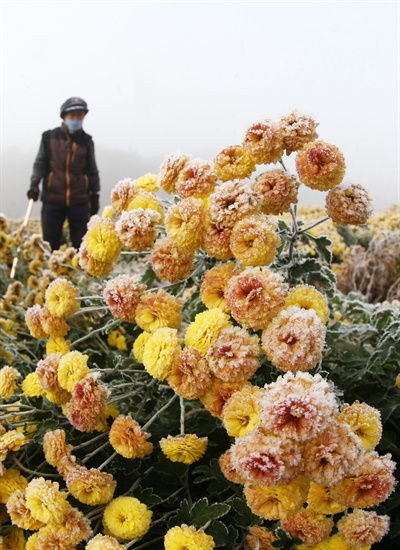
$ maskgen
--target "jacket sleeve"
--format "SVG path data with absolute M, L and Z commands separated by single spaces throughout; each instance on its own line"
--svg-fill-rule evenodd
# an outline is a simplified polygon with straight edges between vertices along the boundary
M 90 195 L 98 195 L 100 191 L 100 183 L 99 174 L 97 166 L 95 157 L 94 144 L 93 140 L 91 140 L 88 146 L 87 167 L 87 174 L 89 182 L 89 191 Z
M 40 182 L 46 175 L 48 167 L 49 160 L 48 155 L 48 148 L 46 147 L 45 138 L 46 133 L 43 133 L 42 137 L 38 152 L 33 166 L 33 170 L 31 178 L 31 186 L 38 186 Z

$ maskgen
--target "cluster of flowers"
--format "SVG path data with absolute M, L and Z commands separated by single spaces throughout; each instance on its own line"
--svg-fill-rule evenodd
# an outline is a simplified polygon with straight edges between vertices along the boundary
M 102 516 L 104 534 L 98 533 L 86 543 L 86 550 L 110 550 L 127 548 L 151 529 L 152 512 L 141 501 L 129 495 L 113 496 L 117 485 L 112 475 L 101 471 L 117 454 L 132 460 L 150 456 L 154 446 L 147 431 L 154 418 L 142 426 L 130 415 L 121 415 L 109 398 L 112 391 L 88 365 L 89 356 L 74 350 L 65 338 L 70 328 L 66 320 L 81 311 L 77 288 L 65 277 L 76 260 L 85 273 L 97 278 L 108 277 L 101 289 L 105 307 L 116 321 L 135 324 L 142 330 L 133 345 L 133 355 L 151 377 L 167 384 L 176 393 L 165 408 L 178 396 L 184 413 L 184 400 L 199 400 L 236 441 L 219 461 L 227 480 L 244 485 L 244 496 L 252 512 L 267 520 L 280 520 L 281 527 L 313 549 L 324 541 L 339 540 L 350 547 L 362 548 L 380 540 L 388 529 L 388 518 L 364 510 L 385 501 L 395 485 L 391 456 L 379 456 L 374 450 L 382 431 L 378 411 L 361 402 L 339 407 L 331 385 L 318 374 L 307 373 L 319 365 L 323 354 L 329 310 L 324 294 L 304 283 L 291 287 L 272 266 L 279 250 L 292 245 L 282 241 L 272 216 L 293 211 L 300 182 L 318 191 L 327 191 L 326 212 L 335 224 L 364 224 L 371 211 L 371 199 L 360 185 L 342 186 L 346 163 L 338 147 L 317 139 L 315 120 L 293 112 L 276 123 L 268 119 L 249 127 L 241 144 L 225 148 L 216 157 L 213 164 L 177 152 L 166 157 L 157 176 L 149 174 L 137 180 L 123 179 L 112 190 L 110 208 L 101 216 L 92 217 L 78 255 L 54 256 L 52 272 L 57 278 L 47 282 L 40 299 L 27 309 L 25 320 L 33 338 L 47 339 L 46 355 L 21 384 L 26 397 L 43 397 L 60 406 L 72 426 L 81 432 L 106 431 L 114 453 L 98 468 L 87 468 L 76 458 L 63 430 L 49 431 L 42 442 L 46 461 L 57 470 L 72 497 L 88 506 L 105 506 Z M 18 471 L 4 468 L 0 486 L 11 522 L 20 529 L 32 531 L 25 548 L 72 550 L 92 536 L 89 518 L 71 506 L 59 484 L 39 477 L 28 482 Z M 206 454 L 208 438 L 186 433 L 182 422 L 180 435 L 160 438 L 160 449 L 171 461 L 192 464 Z M 212 550 L 216 543 L 204 530 L 185 525 L 169 528 L 164 539 L 165 550 Z M 125 273 L 109 278 L 122 251 L 134 254 L 149 253 L 149 263 L 161 287 L 149 290 L 138 276 Z M 182 298 L 167 290 L 179 284 L 184 291 L 188 277 L 194 281 L 205 270 L 198 290 L 205 309 L 190 320 L 184 317 Z M 246 181 L 258 165 L 274 163 L 296 151 L 296 168 L 299 180 L 282 168 L 263 172 L 250 186 Z M 249 382 L 264 360 L 284 374 L 263 389 Z M 0 394 L 8 400 L 18 388 L 19 372 L 7 365 L 0 370 Z M 0 434 L 0 457 L 25 445 L 27 438 L 16 429 Z M 276 534 L 263 527 L 252 527 L 247 541 L 250 548 L 268 549 Z M 334 523 L 331 515 L 355 508 L 336 523 L 340 534 L 330 536 Z M 153 193 L 161 189 L 176 196 L 172 202 L 163 201 Z M 21 405 L 10 409 L 9 418 L 25 414 Z M 109 428 L 107 418 L 114 418 Z

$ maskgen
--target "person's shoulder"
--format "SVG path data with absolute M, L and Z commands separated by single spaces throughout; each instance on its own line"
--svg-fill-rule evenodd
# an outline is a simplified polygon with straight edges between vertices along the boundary
M 47 130 L 41 134 L 44 139 L 48 139 L 51 137 L 57 136 L 62 134 L 63 133 L 61 127 L 59 126 L 58 127 L 51 129 Z

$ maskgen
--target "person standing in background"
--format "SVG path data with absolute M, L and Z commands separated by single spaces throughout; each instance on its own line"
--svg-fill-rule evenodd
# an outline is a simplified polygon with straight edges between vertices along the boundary
M 37 201 L 40 193 L 39 189 L 40 183 L 43 179 L 42 193 L 40 197 L 42 202 L 41 219 L 43 240 L 49 242 L 52 251 L 60 248 L 64 221 L 68 221 L 71 241 L 74 248 L 79 249 L 82 239 L 86 232 L 89 217 L 98 213 L 99 205 L 100 180 L 95 158 L 94 143 L 91 136 L 83 131 L 83 121 L 89 110 L 87 104 L 82 98 L 73 97 L 66 100 L 60 108 L 60 115 L 63 120 L 61 126 L 43 133 L 38 153 L 34 163 L 30 187 L 27 193 L 28 198 Z

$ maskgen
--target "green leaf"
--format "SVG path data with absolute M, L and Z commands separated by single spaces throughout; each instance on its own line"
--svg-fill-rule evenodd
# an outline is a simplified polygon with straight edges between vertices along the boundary
M 209 504 L 209 500 L 205 497 L 195 503 L 191 509 L 192 523 L 196 528 L 201 528 L 205 526 L 208 522 L 219 518 L 226 514 L 230 509 L 230 505 L 222 503 L 217 503 Z

